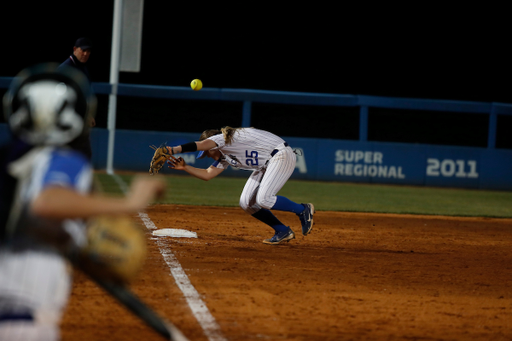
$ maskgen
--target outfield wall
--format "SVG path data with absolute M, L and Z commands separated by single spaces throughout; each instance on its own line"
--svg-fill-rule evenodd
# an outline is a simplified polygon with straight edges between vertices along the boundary
M 370 183 L 416 185 L 489 189 L 512 190 L 512 150 L 501 150 L 482 148 L 454 147 L 392 143 L 348 141 L 338 140 L 285 137 L 287 141 L 298 153 L 298 161 L 292 179 Z M 121 170 L 147 171 L 154 151 L 148 145 L 158 145 L 164 141 L 173 146 L 198 139 L 197 134 L 185 133 L 172 133 L 116 130 L 114 169 Z M 106 169 L 106 148 L 108 137 L 107 129 L 93 129 L 93 142 L 94 166 L 98 169 Z M 182 155 L 188 163 L 197 167 L 208 167 L 212 159 L 195 160 L 195 154 L 188 153 Z M 249 172 L 229 168 L 222 175 L 247 177 Z M 182 173 L 165 168 L 163 174 Z
M 358 95 L 343 95 L 283 92 L 239 89 L 204 89 L 199 92 L 183 87 L 119 84 L 116 91 L 119 96 L 164 99 L 173 99 L 199 101 L 203 100 L 242 103 L 240 114 L 242 126 L 250 126 L 254 120 L 253 103 L 274 103 L 300 105 L 345 107 L 359 108 L 359 137 L 355 140 L 284 137 L 292 147 L 299 150 L 297 168 L 291 178 L 313 180 L 414 185 L 512 190 L 512 149 L 496 149 L 498 118 L 512 115 L 512 104 L 393 98 Z M 486 147 L 462 147 L 425 144 L 372 141 L 368 139 L 369 113 L 371 108 L 389 108 L 395 110 L 415 110 L 420 112 L 428 110 L 447 114 L 455 113 L 487 115 L 483 127 L 488 130 Z M 174 145 L 198 139 L 198 133 L 154 132 L 149 131 L 116 129 L 113 167 L 118 170 L 147 171 L 153 152 L 149 145 L 158 145 L 163 142 Z M 95 127 L 92 131 L 93 162 L 95 169 L 105 169 L 107 162 L 108 130 Z M 103 83 L 92 83 L 97 94 L 110 94 L 113 86 Z M 198 167 L 208 167 L 208 160 L 195 160 L 194 155 L 184 155 L 187 162 Z M 229 169 L 223 175 L 248 177 L 248 172 Z M 4 142 L 8 135 L 5 123 L 0 125 L 0 143 Z M 0 76 L 0 88 L 6 88 L 12 79 Z M 341 120 L 341 113 L 330 123 L 336 126 L 336 119 Z M 172 172 L 166 168 L 164 172 Z
M 350 141 L 323 139 L 284 137 L 287 141 L 298 153 L 296 169 L 291 179 L 390 184 L 415 185 L 508 190 L 512 190 L 512 150 L 428 145 L 418 145 L 395 143 Z M 149 146 L 166 142 L 170 145 L 177 145 L 198 139 L 197 134 L 187 133 L 173 133 L 121 130 L 117 130 L 115 140 L 114 169 L 147 172 L 153 153 Z M 95 169 L 105 169 L 107 160 L 108 129 L 94 128 L 91 135 L 93 152 L 93 162 Z M 212 159 L 195 160 L 195 154 L 182 154 L 187 163 L 199 167 L 208 167 Z M 247 177 L 249 172 L 229 168 L 222 175 Z M 6 124 L 0 124 L 0 143 L 5 142 L 8 135 Z M 165 168 L 162 173 L 169 174 L 178 172 Z

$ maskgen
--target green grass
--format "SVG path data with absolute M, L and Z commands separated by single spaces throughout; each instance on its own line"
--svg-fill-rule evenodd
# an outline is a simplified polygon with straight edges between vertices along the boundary
M 343 183 L 289 180 L 279 193 L 297 202 L 312 202 L 317 210 L 411 214 L 494 217 L 507 218 L 512 218 L 512 192 L 442 188 Z M 168 191 L 165 198 L 161 199 L 159 203 L 193 205 L 230 206 L 238 206 L 239 197 L 245 184 L 246 178 L 237 178 L 219 177 L 207 182 L 188 176 L 157 175 L 166 180 L 168 184 Z M 98 172 L 95 176 L 103 191 L 115 195 L 121 195 L 122 191 L 112 176 Z M 129 183 L 134 175 L 125 174 L 119 175 L 125 182 Z

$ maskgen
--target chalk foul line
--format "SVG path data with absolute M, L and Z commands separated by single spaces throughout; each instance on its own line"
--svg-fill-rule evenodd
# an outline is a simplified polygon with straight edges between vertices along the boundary
M 182 292 L 194 316 L 202 328 L 205 335 L 210 341 L 228 341 L 222 334 L 219 326 L 207 307 L 200 297 L 200 295 L 191 283 L 188 277 L 170 248 L 166 245 L 162 239 L 158 239 L 156 242 L 162 255 L 164 260 L 170 269 L 172 275 L 177 285 Z M 157 230 L 156 226 L 145 212 L 139 212 L 138 215 L 148 230 Z M 111 175 L 125 195 L 128 190 L 128 185 L 117 175 L 112 173 Z

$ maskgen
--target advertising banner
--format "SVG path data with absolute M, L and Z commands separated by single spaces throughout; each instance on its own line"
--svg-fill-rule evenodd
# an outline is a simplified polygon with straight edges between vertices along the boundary
M 295 151 L 297 156 L 297 164 L 291 179 L 369 183 L 413 185 L 449 187 L 512 190 L 512 150 L 394 143 L 347 141 L 339 140 L 283 137 Z M 114 169 L 140 171 L 147 172 L 153 152 L 149 145 L 158 145 L 165 142 L 169 145 L 177 145 L 197 140 L 199 134 L 152 132 L 117 130 L 116 135 Z M 103 129 L 94 129 L 92 137 L 93 145 L 93 160 L 96 169 L 106 168 L 106 151 L 107 131 Z M 196 153 L 180 154 L 188 164 L 201 168 L 207 168 L 213 161 L 207 158 L 199 160 L 195 159 Z M 230 168 L 221 175 L 248 177 L 250 172 Z M 169 169 L 164 169 L 163 173 L 170 173 Z

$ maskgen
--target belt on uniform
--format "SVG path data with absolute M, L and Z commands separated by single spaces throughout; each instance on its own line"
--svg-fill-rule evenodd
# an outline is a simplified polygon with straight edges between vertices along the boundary
M 0 322 L 4 321 L 17 320 L 27 320 L 31 321 L 35 319 L 31 313 L 0 313 Z
M 271 155 L 272 158 L 278 151 L 279 153 L 279 149 L 275 149 L 271 152 L 270 156 Z M 289 145 L 287 142 L 285 142 L 282 144 L 286 147 L 290 146 Z

